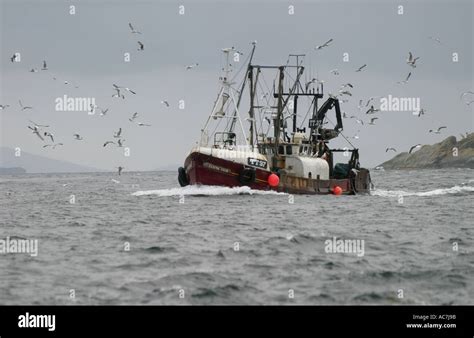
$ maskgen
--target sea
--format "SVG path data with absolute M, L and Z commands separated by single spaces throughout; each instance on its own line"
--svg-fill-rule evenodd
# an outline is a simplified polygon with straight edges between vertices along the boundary
M 370 195 L 341 196 L 293 195 L 268 191 L 257 191 L 244 187 L 233 188 L 204 186 L 179 187 L 176 172 L 124 172 L 119 177 L 117 173 L 31 174 L 0 177 L 0 305 L 257 305 L 319 305 L 376 304 L 399 305 L 422 304 L 474 304 L 474 170 L 466 169 L 436 170 L 372 171 L 373 190 Z

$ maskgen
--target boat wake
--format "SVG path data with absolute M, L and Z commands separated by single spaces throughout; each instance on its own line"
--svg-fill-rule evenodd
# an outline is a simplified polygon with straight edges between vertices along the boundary
M 280 193 L 275 191 L 271 191 L 255 190 L 249 187 L 245 186 L 239 187 L 235 187 L 205 186 L 188 186 L 184 187 L 166 189 L 154 190 L 138 191 L 132 194 L 134 196 L 138 196 L 155 195 L 161 197 L 184 196 L 182 195 L 193 196 L 212 196 L 235 195 L 287 195 L 284 193 Z
M 457 185 L 450 188 L 442 188 L 424 192 L 412 192 L 400 190 L 398 191 L 376 189 L 371 191 L 371 195 L 385 197 L 413 196 L 425 197 L 432 196 L 444 195 L 449 194 L 454 194 L 474 192 L 474 186 L 464 185 Z

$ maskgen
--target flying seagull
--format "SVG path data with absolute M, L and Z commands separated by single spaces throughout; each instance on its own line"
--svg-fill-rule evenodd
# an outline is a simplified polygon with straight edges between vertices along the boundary
M 125 167 L 120 166 L 116 168 L 118 169 L 118 175 L 121 175 L 121 173 L 124 168 Z
M 33 109 L 33 107 L 29 106 L 24 106 L 21 101 L 22 100 L 19 100 L 19 104 L 21 108 L 21 111 L 28 109 Z
M 139 126 L 151 126 L 151 124 L 140 123 L 140 122 L 136 124 Z
M 38 69 L 34 68 L 33 68 L 28 72 L 34 73 L 38 72 Z
M 136 111 L 130 119 L 129 117 L 129 121 L 132 122 L 137 118 L 139 114 L 138 114 Z
M 332 38 L 328 40 L 328 41 L 321 45 L 315 47 L 316 50 L 321 50 L 322 48 L 327 47 L 332 43 L 333 39 Z
M 144 49 L 144 44 L 142 42 L 138 41 L 137 42 L 139 46 L 140 47 L 136 50 L 140 51 L 143 51 Z
M 64 144 L 62 143 L 55 143 L 57 144 L 52 143 L 54 144 L 49 144 L 43 145 L 43 148 L 50 147 L 52 147 L 54 150 L 57 146 L 61 146 Z
M 162 104 L 166 106 L 167 107 L 169 107 L 170 106 L 168 102 L 169 101 L 163 100 L 162 99 L 161 104 Z
M 52 142 L 54 143 L 54 135 L 52 133 L 48 132 L 45 132 L 42 134 L 46 137 L 50 137 Z
M 16 61 L 17 55 L 15 52 L 10 59 L 12 63 Z
M 32 133 L 36 135 L 43 141 L 44 141 L 44 139 L 39 132 L 39 128 L 36 126 L 33 127 L 29 126 L 27 127 L 32 130 Z
M 200 64 L 197 63 L 196 63 L 186 66 L 186 70 L 189 70 L 193 68 L 198 66 Z
M 0 110 L 3 110 L 9 107 L 11 105 L 0 105 Z
M 422 146 L 421 144 L 417 144 L 413 146 L 412 146 L 409 151 L 409 155 L 410 154 L 416 149 L 420 148 Z
M 111 141 L 106 141 L 103 145 L 103 147 L 105 147 L 109 144 L 115 144 L 115 142 Z
M 121 93 L 119 88 L 114 88 L 114 89 L 116 92 L 116 94 L 113 94 L 112 97 L 115 97 L 125 99 L 124 95 L 122 94 Z
M 411 52 L 409 52 L 409 55 L 407 60 L 406 61 L 407 64 L 414 68 L 416 68 L 416 63 L 415 65 L 416 61 L 420 58 L 418 57 L 414 58 Z
M 427 37 L 430 39 L 438 43 L 438 44 L 442 44 L 441 40 L 440 39 L 436 37 L 430 36 L 431 37 Z
M 350 83 L 348 83 L 341 85 L 340 89 L 341 88 L 342 89 L 346 87 L 354 88 L 352 87 L 354 86 Z
M 32 123 L 34 123 L 32 124 L 36 127 L 44 127 L 46 128 L 50 126 L 48 125 L 44 125 L 38 124 L 31 120 L 28 121 Z
M 395 148 L 391 147 L 387 148 L 386 148 L 385 152 L 392 151 L 397 152 L 397 150 Z
M 77 134 L 73 134 L 74 138 L 77 140 L 83 140 L 83 137 L 76 133 Z
M 100 116 L 105 116 L 109 110 L 108 108 L 104 109 L 103 109 L 99 107 L 98 107 L 101 111 Z
M 439 127 L 437 130 L 430 129 L 429 132 L 429 133 L 440 134 L 442 129 L 446 129 L 448 127 L 444 126 Z
M 373 107 L 375 106 L 371 105 L 372 106 L 368 109 L 370 110 L 367 110 L 366 114 L 373 114 L 379 111 L 380 110 Z
M 46 61 L 44 59 L 43 64 L 43 66 L 41 70 L 48 70 Z
M 334 69 L 329 72 L 334 75 L 339 75 L 340 74 L 338 70 L 339 69 Z
M 118 147 L 123 147 L 123 143 L 126 141 L 122 139 L 118 139 L 117 143 Z
M 113 84 L 113 86 L 115 90 L 120 89 L 124 89 L 129 92 L 133 94 L 136 94 L 136 92 L 127 87 L 117 86 L 119 85 Z
M 143 34 L 137 30 L 136 31 L 131 23 L 129 23 L 129 26 L 132 34 Z
M 345 91 L 341 90 L 339 90 L 340 95 L 345 95 L 352 96 L 352 93 L 346 90 Z
M 399 84 L 406 84 L 411 76 L 412 73 L 410 71 L 405 80 L 397 82 Z
M 359 72 L 363 70 L 367 65 L 368 64 L 365 64 L 363 65 L 356 70 L 356 72 Z
M 371 118 L 370 122 L 367 124 L 371 125 L 375 125 L 374 121 L 378 119 L 378 117 L 373 117 L 375 118 Z
M 115 138 L 119 138 L 121 137 L 122 129 L 123 128 L 118 128 L 120 129 L 116 132 L 115 132 L 113 137 Z
M 425 109 L 421 108 L 420 110 L 416 111 L 413 112 L 413 115 L 415 115 L 419 117 L 421 117 L 421 115 L 425 115 Z

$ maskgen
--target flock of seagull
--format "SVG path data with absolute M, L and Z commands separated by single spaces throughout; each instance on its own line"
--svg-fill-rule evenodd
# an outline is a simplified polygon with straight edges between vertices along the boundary
M 339 93 L 335 95 L 330 93 L 329 97 L 336 98 L 342 102 L 347 102 L 352 95 L 350 91 L 354 87 L 351 83 L 347 83 L 340 86 Z M 371 115 L 381 111 L 372 104 L 372 101 L 381 97 L 370 97 L 364 104 L 364 100 L 359 100 L 358 108 L 360 112 L 364 110 L 366 115 Z M 407 84 L 412 75 L 412 71 L 417 67 L 417 61 L 421 58 L 418 56 L 414 56 L 412 52 L 409 52 L 405 63 L 412 68 L 403 80 L 396 82 L 402 85 Z M 469 106 L 474 102 L 474 91 L 467 91 L 461 94 L 461 101 Z M 325 48 L 330 47 L 334 39 L 331 38 L 324 43 L 315 47 L 316 52 Z M 342 118 L 356 119 L 355 120 L 357 124 L 364 125 L 364 121 L 355 115 L 348 116 L 344 111 Z M 314 78 L 305 84 L 306 92 L 312 83 L 324 83 L 324 81 Z M 447 128 L 447 126 L 441 126 L 436 129 L 431 129 L 427 132 L 440 135 L 442 130 Z M 425 108 L 421 108 L 413 113 L 414 116 L 420 117 L 426 113 Z M 421 143 L 411 146 L 408 152 L 409 154 L 422 147 Z M 375 125 L 375 121 L 379 119 L 378 117 L 369 117 L 370 119 L 367 125 Z M 439 44 L 443 44 L 439 38 L 430 36 L 429 39 Z M 354 71 L 356 72 L 360 72 L 368 66 L 365 63 Z M 334 69 L 329 72 L 335 76 L 340 75 L 339 69 Z M 398 151 L 393 147 L 387 147 L 385 152 L 393 151 L 394 152 Z M 356 139 L 360 138 L 357 134 L 361 130 L 358 130 L 356 134 L 351 138 Z M 466 137 L 469 133 L 461 134 L 461 138 Z
M 50 126 L 45 124 L 39 124 L 31 120 L 27 120 L 31 123 L 27 127 L 39 140 L 46 143 L 41 147 L 55 149 L 60 146 L 64 146 L 64 143 L 56 141 L 54 134 L 49 130 Z M 112 84 L 113 93 L 110 97 L 125 100 L 127 94 L 135 95 L 138 93 L 129 87 Z M 124 146 L 125 140 L 121 126 L 117 131 L 113 133 L 113 139 L 105 141 L 102 145 L 104 148 L 110 145 L 114 145 L 120 148 Z M 141 122 L 136 119 L 140 117 L 138 112 L 134 112 L 128 120 L 140 127 L 148 127 L 153 126 L 149 123 Z M 91 104 L 89 108 L 89 113 L 94 114 L 97 110 L 100 111 L 100 116 L 106 116 L 110 109 Z M 35 73 L 49 70 L 46 60 L 43 60 L 41 68 L 31 68 L 28 72 Z M 20 111 L 33 110 L 33 106 L 25 105 L 20 98 L 18 101 Z M 142 33 L 134 27 L 132 23 L 129 23 L 130 33 L 133 34 L 142 35 Z M 76 132 L 71 135 L 75 141 L 83 141 L 84 137 Z M 137 41 L 138 46 L 137 50 L 140 52 L 145 50 L 145 44 L 141 41 Z M 17 53 L 14 53 L 10 58 L 11 63 L 19 62 Z M 198 66 L 200 63 L 194 63 L 185 66 L 185 70 L 190 70 Z M 0 104 L 0 111 L 5 110 L 11 106 L 7 104 Z M 161 100 L 161 104 L 167 108 L 171 106 L 167 100 Z M 123 166 L 117 167 L 119 176 L 124 168 Z M 69 80 L 63 80 L 64 85 L 72 84 Z M 52 79 L 57 81 L 57 77 L 53 75 Z M 79 88 L 78 85 L 73 84 L 75 88 Z

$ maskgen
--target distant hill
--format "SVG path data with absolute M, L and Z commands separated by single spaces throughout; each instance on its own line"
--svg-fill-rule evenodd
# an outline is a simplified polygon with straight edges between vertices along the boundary
M 17 167 L 6 168 L 0 167 L 0 175 L 8 175 L 25 174 L 26 172 L 27 171 L 23 168 Z
M 14 149 L 4 147 L 0 147 L 0 168 L 2 168 L 1 172 L 9 168 L 17 168 L 26 170 L 29 173 L 52 173 L 69 172 L 73 173 L 76 172 L 99 172 L 104 170 L 88 167 L 65 161 L 51 159 L 43 156 L 32 154 L 22 151 L 20 156 L 16 158 Z
M 405 152 L 399 154 L 390 160 L 380 164 L 386 169 L 427 169 L 450 168 L 469 168 L 474 169 L 474 133 L 471 133 L 466 137 L 458 141 L 454 136 L 450 136 L 441 142 L 433 145 L 424 145 L 419 150 L 409 154 Z M 454 156 L 454 148 L 457 148 L 458 156 Z

